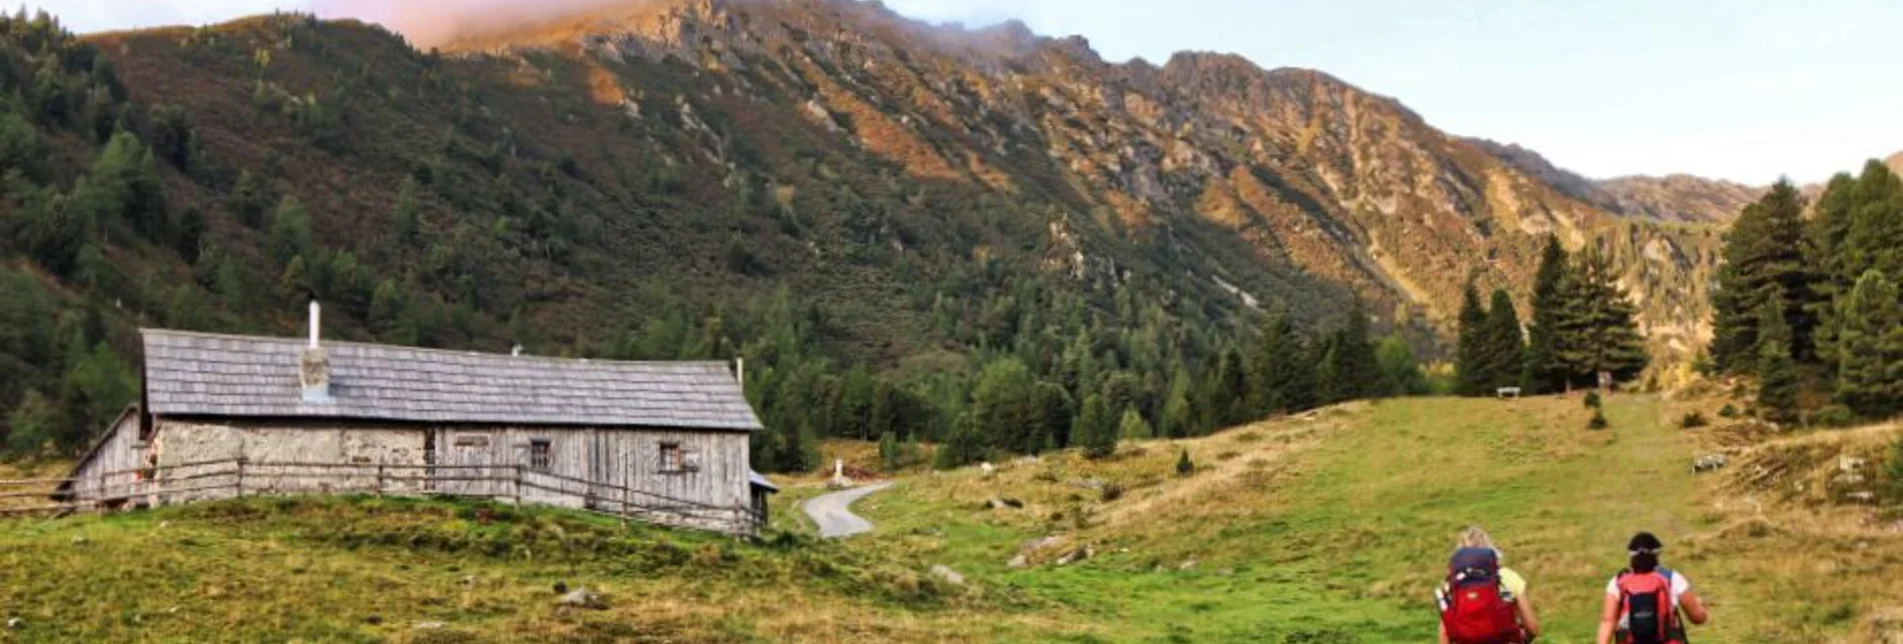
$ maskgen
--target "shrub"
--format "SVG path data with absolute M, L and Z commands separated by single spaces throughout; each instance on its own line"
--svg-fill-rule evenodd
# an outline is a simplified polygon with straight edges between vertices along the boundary
M 1603 404 L 1600 396 L 1597 391 L 1589 391 L 1584 398 L 1584 404 L 1587 408 L 1598 409 L 1603 409 Z
M 1610 425 L 1601 410 L 1595 409 L 1594 413 L 1587 427 L 1592 430 L 1600 430 L 1605 429 Z
M 1858 419 L 1857 415 L 1847 406 L 1840 404 L 1833 404 L 1824 407 L 1813 413 L 1809 419 L 1812 426 L 1836 428 L 1846 427 L 1855 424 Z
M 1892 503 L 1903 504 L 1903 439 L 1899 439 L 1892 445 L 1888 460 L 1883 469 L 1883 495 Z
M 1176 464 L 1176 471 L 1179 476 L 1187 476 L 1194 473 L 1195 467 L 1185 447 L 1179 454 L 1179 458 Z
M 1104 502 L 1109 502 L 1117 500 L 1122 497 L 1124 490 L 1122 485 L 1115 482 L 1106 482 L 1099 488 L 1100 494 L 1100 500 Z
M 1684 415 L 1681 419 L 1680 424 L 1681 428 L 1688 429 L 1704 427 L 1710 423 L 1700 412 L 1694 411 Z
M 1734 418 L 1739 416 L 1739 410 L 1732 404 L 1728 403 L 1719 410 L 1718 415 L 1725 418 Z

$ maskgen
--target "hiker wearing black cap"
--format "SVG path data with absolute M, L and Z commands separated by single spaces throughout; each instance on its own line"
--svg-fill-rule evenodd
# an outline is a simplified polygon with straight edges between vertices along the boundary
M 1629 568 L 1616 575 L 1609 583 L 1596 642 L 1602 644 L 1683 644 L 1687 641 L 1684 621 L 1700 626 L 1707 622 L 1709 615 L 1685 575 L 1660 566 L 1659 556 L 1664 544 L 1649 532 L 1639 532 L 1628 542 Z

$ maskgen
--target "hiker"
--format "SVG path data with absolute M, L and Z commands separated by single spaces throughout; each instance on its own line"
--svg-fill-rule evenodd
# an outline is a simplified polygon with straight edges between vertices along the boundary
M 1686 576 L 1660 566 L 1658 555 L 1664 544 L 1649 532 L 1639 532 L 1628 542 L 1629 568 L 1619 573 L 1608 583 L 1596 643 L 1604 644 L 1683 644 L 1687 641 L 1684 620 L 1696 625 L 1704 625 L 1710 616 Z
M 1471 526 L 1462 531 L 1450 562 L 1447 579 L 1435 592 L 1441 618 L 1439 640 L 1440 644 L 1523 644 L 1532 641 L 1541 630 L 1532 605 L 1526 594 L 1526 581 L 1517 572 L 1502 566 L 1503 555 L 1483 529 Z

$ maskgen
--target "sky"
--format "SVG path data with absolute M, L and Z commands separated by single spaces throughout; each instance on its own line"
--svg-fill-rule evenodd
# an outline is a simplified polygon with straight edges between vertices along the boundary
M 1903 3 L 1892 0 L 1440 0 L 884 0 L 888 6 L 911 17 L 980 26 L 1016 17 L 1042 35 L 1084 35 L 1107 61 L 1139 57 L 1161 64 L 1176 50 L 1236 52 L 1264 66 L 1320 69 L 1375 93 L 1396 97 L 1445 132 L 1525 145 L 1559 165 L 1592 177 L 1684 173 L 1761 185 L 1783 176 L 1810 183 L 1903 149 L 1903 48 L 1892 43 L 1903 34 Z M 421 6 L 458 7 L 467 12 L 536 11 L 566 0 L 43 0 L 38 3 L 81 32 L 169 24 L 201 24 L 282 8 L 385 21 Z

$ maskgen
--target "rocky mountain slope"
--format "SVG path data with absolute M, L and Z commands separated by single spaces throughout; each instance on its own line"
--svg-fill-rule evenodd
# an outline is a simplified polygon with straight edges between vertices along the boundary
M 1503 144 L 1485 139 L 1469 138 L 1468 142 L 1489 152 L 1501 160 L 1571 196 L 1613 213 L 1668 222 L 1729 222 L 1745 206 L 1761 196 L 1766 188 L 1747 186 L 1733 182 L 1677 174 L 1660 177 L 1631 176 L 1600 180 L 1590 179 L 1556 166 L 1535 151 L 1513 144 Z
M 1262 69 L 1237 56 L 1183 52 L 1160 64 L 1104 62 L 1082 38 L 1041 38 L 1015 22 L 979 30 L 923 25 L 874 4 L 839 0 L 673 0 L 641 3 L 465 39 L 426 54 L 379 27 L 278 16 L 199 30 L 160 30 L 91 37 L 115 62 L 134 101 L 181 106 L 194 116 L 200 144 L 230 172 L 214 182 L 172 177 L 172 200 L 220 211 L 238 169 L 270 176 L 277 191 L 302 199 L 319 245 L 353 250 L 367 267 L 407 274 L 452 305 L 473 300 L 470 341 L 496 343 L 502 327 L 531 328 L 555 345 L 600 340 L 603 320 L 636 319 L 658 289 L 701 302 L 788 287 L 803 299 L 828 302 L 846 344 L 889 365 L 932 346 L 933 293 L 995 271 L 1036 273 L 1085 293 L 1128 289 L 1191 317 L 1248 322 L 1250 311 L 1280 300 L 1311 322 L 1341 313 L 1350 291 L 1386 321 L 1448 332 L 1464 283 L 1507 287 L 1524 301 L 1544 235 L 1609 254 L 1641 308 L 1643 325 L 1660 348 L 1683 356 L 1706 334 L 1705 286 L 1719 235 L 1701 222 L 1736 196 L 1727 192 L 1690 207 L 1634 187 L 1606 200 L 1432 127 L 1400 103 L 1309 69 Z M 391 242 L 388 221 L 407 184 L 416 189 L 421 243 Z M 217 217 L 210 226 L 223 251 L 244 260 L 264 244 L 261 233 Z

